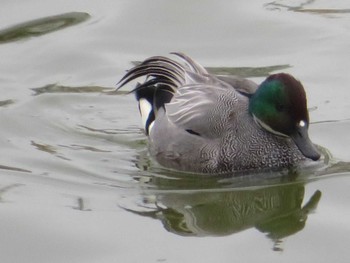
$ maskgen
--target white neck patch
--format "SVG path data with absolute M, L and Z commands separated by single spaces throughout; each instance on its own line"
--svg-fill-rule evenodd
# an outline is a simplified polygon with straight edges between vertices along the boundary
M 290 137 L 273 129 L 268 125 L 259 119 L 253 114 L 253 118 L 256 123 L 261 127 L 269 132 L 270 132 L 276 135 L 283 137 Z

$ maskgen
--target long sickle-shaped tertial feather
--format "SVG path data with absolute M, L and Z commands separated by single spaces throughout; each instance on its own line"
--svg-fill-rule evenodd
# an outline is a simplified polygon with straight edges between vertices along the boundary
M 162 84 L 170 86 L 175 90 L 177 86 L 184 85 L 186 71 L 185 67 L 179 63 L 175 61 L 168 58 L 159 56 L 155 56 L 147 59 L 127 72 L 121 80 L 119 81 L 117 90 L 119 89 L 128 83 L 137 78 L 145 76 L 148 78 L 153 78 L 152 81 L 147 81 L 141 85 L 140 85 L 133 90 L 135 91 L 139 89 L 147 87 L 150 85 Z

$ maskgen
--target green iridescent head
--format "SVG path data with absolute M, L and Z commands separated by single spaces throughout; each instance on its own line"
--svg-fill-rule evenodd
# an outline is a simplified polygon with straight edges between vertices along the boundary
M 315 160 L 319 159 L 320 155 L 308 136 L 309 118 L 307 107 L 307 103 L 305 91 L 301 83 L 289 74 L 281 73 L 269 76 L 259 87 L 255 94 L 251 97 L 249 105 L 249 110 L 257 123 L 264 129 L 272 133 L 277 135 L 291 138 L 305 157 Z

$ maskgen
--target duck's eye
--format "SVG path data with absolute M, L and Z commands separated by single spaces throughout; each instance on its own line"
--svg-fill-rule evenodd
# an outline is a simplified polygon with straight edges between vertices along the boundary
M 276 110 L 279 112 L 281 112 L 285 110 L 285 106 L 283 104 L 277 103 L 276 106 Z

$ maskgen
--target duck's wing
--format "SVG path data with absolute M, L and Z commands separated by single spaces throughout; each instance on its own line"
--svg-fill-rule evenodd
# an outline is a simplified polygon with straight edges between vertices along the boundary
M 238 108 L 237 105 L 239 99 L 244 99 L 242 95 L 238 93 L 228 84 L 217 79 L 213 76 L 202 76 L 197 74 L 187 73 L 186 75 L 188 79 L 191 79 L 190 83 L 178 88 L 171 101 L 165 104 L 166 114 L 170 122 L 178 127 L 183 129 L 191 133 L 208 138 L 216 138 L 220 137 L 227 127 L 228 123 Z
M 236 86 L 243 90 L 243 82 L 230 79 L 224 79 L 210 74 L 199 64 L 184 54 L 180 53 L 173 53 L 177 56 L 182 59 L 184 63 L 165 57 L 159 56 L 152 57 L 147 59 L 140 64 L 129 70 L 119 82 L 119 88 L 129 82 L 142 76 L 146 76 L 146 80 L 134 89 L 144 121 L 146 134 L 148 134 L 154 120 L 157 119 L 157 113 L 160 108 L 164 108 L 170 124 L 174 125 L 193 134 L 213 138 L 220 136 L 227 126 L 229 116 L 237 110 L 237 102 L 240 96 L 245 97 L 241 93 L 236 91 Z

